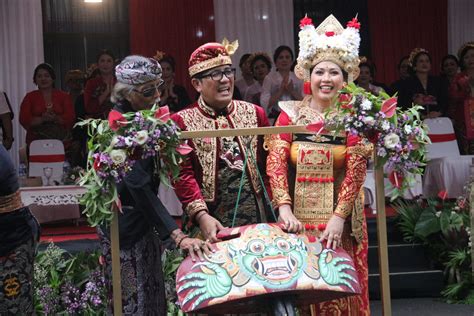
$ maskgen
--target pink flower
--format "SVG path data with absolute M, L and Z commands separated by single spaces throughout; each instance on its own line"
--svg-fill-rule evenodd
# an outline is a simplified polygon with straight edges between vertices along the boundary
M 304 27 L 308 25 L 313 25 L 312 19 L 307 17 L 307 16 L 306 14 L 304 18 L 300 20 L 300 25 L 299 25 L 301 29 Z
M 127 119 L 119 112 L 115 110 L 112 110 L 109 114 L 108 118 L 109 126 L 112 129 L 110 130 L 116 131 L 122 126 L 126 125 L 127 121 Z
M 184 143 L 181 143 L 176 149 L 176 151 L 182 155 L 186 155 L 190 153 L 193 149 L 188 145 Z
M 382 103 L 381 112 L 384 113 L 387 118 L 390 118 L 395 114 L 397 105 L 397 98 L 395 97 L 389 98 L 391 99 L 386 100 Z
M 154 115 L 154 117 L 164 122 L 168 121 L 170 118 L 170 114 L 168 106 L 162 106 L 164 107 L 159 107 L 156 111 Z

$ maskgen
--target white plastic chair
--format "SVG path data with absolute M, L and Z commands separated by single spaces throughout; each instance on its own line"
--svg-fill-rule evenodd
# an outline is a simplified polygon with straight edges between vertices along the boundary
M 450 118 L 440 117 L 441 118 L 429 119 L 424 120 L 429 129 L 428 135 L 433 143 L 427 146 L 427 157 L 429 160 L 425 172 L 423 182 L 423 195 L 426 197 L 435 197 L 441 191 L 447 191 L 449 198 L 456 198 L 464 193 L 463 189 L 469 179 L 470 170 L 470 166 L 474 157 L 470 155 L 460 155 L 453 127 Z
M 45 172 L 45 168 L 52 168 L 51 176 L 49 180 L 51 186 L 56 181 L 60 183 L 63 175 L 63 166 L 65 159 L 64 145 L 60 140 L 52 139 L 47 139 L 43 140 L 36 140 L 31 142 L 29 152 L 29 177 L 42 177 L 43 184 L 47 184 L 47 180 Z

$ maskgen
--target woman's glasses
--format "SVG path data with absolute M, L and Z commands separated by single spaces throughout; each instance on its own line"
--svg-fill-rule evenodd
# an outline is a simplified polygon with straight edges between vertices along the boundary
M 158 83 L 158 84 L 155 85 L 142 91 L 135 89 L 131 90 L 138 93 L 142 95 L 143 97 L 148 98 L 153 96 L 157 93 L 156 92 L 163 83 L 164 82 L 161 78 Z

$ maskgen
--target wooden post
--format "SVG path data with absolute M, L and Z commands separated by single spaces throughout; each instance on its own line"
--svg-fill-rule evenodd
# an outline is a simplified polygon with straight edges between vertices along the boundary
M 114 315 L 118 316 L 122 316 L 122 302 L 121 279 L 120 256 L 119 234 L 118 215 L 119 217 L 118 211 L 114 211 L 113 219 L 110 226 L 111 244 L 112 268 L 112 277 L 113 295 L 113 299 Z
M 389 273 L 388 256 L 387 229 L 386 221 L 385 202 L 384 175 L 383 165 L 375 168 L 376 201 L 377 221 L 378 256 L 379 258 L 379 275 L 382 304 L 382 314 L 385 316 L 391 316 L 391 306 L 390 283 Z M 377 157 L 375 154 L 374 164 L 377 166 Z
M 472 276 L 474 280 L 474 237 L 473 233 L 474 225 L 474 158 L 472 158 L 470 177 L 469 176 L 470 182 L 468 185 L 470 186 L 470 194 L 469 198 L 470 206 L 470 232 L 471 250 L 470 248 L 471 254 L 471 258 Z

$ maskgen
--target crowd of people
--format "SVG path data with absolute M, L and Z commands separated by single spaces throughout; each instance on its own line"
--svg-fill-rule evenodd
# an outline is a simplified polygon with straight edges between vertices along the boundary
M 264 52 L 244 54 L 239 62 L 242 78 L 236 81 L 231 54 L 222 43 L 207 43 L 197 48 L 190 56 L 188 67 L 191 82 L 199 97 L 193 102 L 185 89 L 173 80 L 177 65 L 172 56 L 159 52 L 152 58 L 133 55 L 118 62 L 109 50 L 98 53 L 95 67 L 86 74 L 80 70 L 70 70 L 65 77 L 68 93 L 55 88 L 56 71 L 48 64 L 42 63 L 33 71 L 33 81 L 39 89 L 27 93 L 22 102 L 19 117 L 20 124 L 27 130 L 26 143 L 30 144 L 33 140 L 53 138 L 63 141 L 68 159 L 74 164 L 85 166 L 87 134 L 73 124 L 83 118 L 106 118 L 111 108 L 124 113 L 149 109 L 156 103 L 169 106 L 174 122 L 184 131 L 314 124 L 324 119 L 324 112 L 332 108 L 340 89 L 357 76 L 357 85 L 373 93 L 398 93 L 398 103 L 403 109 L 415 103 L 423 106 L 422 118 L 447 116 L 453 119 L 462 152 L 472 154 L 474 148 L 465 136 L 466 124 L 464 105 L 474 99 L 474 42 L 467 43 L 460 48 L 458 56 L 449 55 L 442 59 L 442 72 L 439 77 L 431 74 L 432 58 L 427 50 L 418 47 L 401 59 L 398 66 L 400 78 L 389 86 L 375 81 L 376 67 L 369 59 L 358 57 L 358 43 L 341 48 L 321 45 L 308 54 L 304 40 L 300 38 L 300 56 L 296 59 L 291 48 L 285 45 L 276 48 L 272 59 Z M 277 211 L 277 219 L 288 232 L 301 232 L 306 225 L 326 225 L 319 236 L 331 248 L 342 247 L 353 259 L 361 287 L 361 295 L 311 305 L 306 312 L 316 315 L 369 315 L 367 254 L 368 243 L 361 191 L 372 146 L 363 138 L 343 134 L 332 137 L 309 138 L 302 134 L 276 134 L 267 139 L 250 136 L 194 139 L 187 142 L 194 150 L 185 156 L 179 176 L 174 185 L 175 191 L 190 221 L 199 228 L 203 239 L 192 238 L 178 227 L 157 196 L 160 180 L 155 177 L 157 165 L 152 158 L 140 160 L 118 188 L 123 210 L 119 215 L 123 301 L 123 309 L 130 314 L 166 314 L 165 294 L 160 261 L 160 240 L 171 239 L 177 248 L 188 251 L 194 261 L 212 253 L 212 243 L 219 241 L 217 232 L 234 223 L 238 226 L 267 221 L 270 206 Z M 5 183 L 0 191 L 0 224 L 17 220 L 22 233 L 13 225 L 0 231 L 3 241 L 18 236 L 10 248 L 0 248 L 0 260 L 24 260 L 13 273 L 25 276 L 24 283 L 31 279 L 32 250 L 37 238 L 37 224 L 19 201 L 17 179 L 4 149 L 0 148 L 1 163 L 9 166 L 0 173 L 0 183 Z M 13 141 L 11 130 L 12 113 L 6 94 L 1 94 L 0 101 L 4 147 L 9 150 Z M 110 281 L 110 239 L 107 227 L 99 227 L 99 233 L 106 265 L 106 278 Z M 345 29 L 332 16 L 317 30 L 329 37 L 340 35 Z M 27 300 L 32 294 L 28 287 L 7 306 L 7 311 L 12 311 Z M 258 177 L 259 173 L 268 178 L 272 201 L 272 206 L 264 204 L 264 188 Z M 314 164 L 310 152 L 318 152 L 332 158 Z M 239 198 L 239 211 L 235 218 L 231 211 Z M 10 256 L 21 251 L 28 254 L 26 258 Z M 255 161 L 243 162 L 247 155 L 256 157 Z M 3 269 L 0 277 L 13 272 Z

